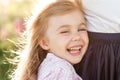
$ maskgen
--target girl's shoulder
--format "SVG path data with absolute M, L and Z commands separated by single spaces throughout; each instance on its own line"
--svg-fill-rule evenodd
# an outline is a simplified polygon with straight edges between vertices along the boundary
M 67 77 L 68 76 L 69 77 L 74 74 L 74 70 L 72 65 L 63 59 L 59 58 L 61 59 L 57 58 L 59 57 L 55 58 L 55 55 L 53 59 L 53 56 L 51 59 L 50 56 L 48 60 L 47 58 L 49 57 L 46 57 L 46 58 L 40 66 L 39 68 L 38 75 L 39 79 L 45 80 L 42 78 L 46 78 L 46 77 L 50 79 L 51 77 L 51 80 L 55 80 L 53 79 L 56 75 L 56 78 L 60 77 L 60 76 L 64 78 L 64 76 Z
M 57 71 L 61 70 L 61 69 L 68 72 L 69 70 L 70 72 L 73 68 L 73 66 L 67 61 L 52 54 L 48 54 L 46 58 L 42 63 L 40 66 L 40 69 L 44 69 L 46 71 L 52 71 L 50 70 L 55 71 L 53 70 Z

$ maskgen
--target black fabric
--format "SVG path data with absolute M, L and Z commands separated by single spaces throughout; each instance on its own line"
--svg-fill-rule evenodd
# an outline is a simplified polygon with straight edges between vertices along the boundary
M 76 71 L 83 79 L 84 80 L 120 80 L 120 33 L 100 33 L 88 32 L 89 36 L 89 40 L 90 40 L 89 46 L 87 52 L 84 57 L 80 63 L 74 66 L 76 70 Z

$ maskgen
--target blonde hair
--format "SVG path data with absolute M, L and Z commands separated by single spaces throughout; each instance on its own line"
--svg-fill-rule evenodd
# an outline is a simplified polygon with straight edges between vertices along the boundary
M 50 4 L 45 8 L 44 9 L 44 10 L 40 12 L 38 10 L 38 13 L 35 17 L 33 13 L 33 15 L 29 21 L 28 20 L 27 27 L 29 27 L 27 35 L 28 39 L 27 37 L 28 40 L 26 44 L 26 48 L 22 54 L 23 54 L 22 59 L 21 57 L 20 62 L 18 66 L 16 71 L 15 76 L 13 79 L 14 80 L 36 80 L 38 69 L 39 66 L 46 56 L 47 52 L 47 51 L 42 49 L 40 46 L 38 41 L 43 37 L 44 37 L 44 33 L 46 32 L 48 26 L 47 25 L 48 22 L 50 17 L 53 16 L 58 15 L 62 15 L 73 11 L 78 10 L 82 11 L 77 1 L 77 5 L 74 1 L 70 0 L 57 0 L 57 1 Z

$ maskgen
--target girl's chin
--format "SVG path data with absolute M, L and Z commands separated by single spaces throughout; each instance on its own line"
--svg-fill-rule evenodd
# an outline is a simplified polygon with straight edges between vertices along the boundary
M 79 60 L 71 62 L 72 65 L 78 64 L 81 60 Z

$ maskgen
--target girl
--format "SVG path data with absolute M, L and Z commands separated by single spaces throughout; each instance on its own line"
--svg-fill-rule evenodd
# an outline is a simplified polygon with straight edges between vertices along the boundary
M 89 34 L 90 44 L 87 52 L 84 58 L 81 63 L 76 66 L 76 70 L 79 75 L 82 76 L 83 80 L 120 80 L 120 7 L 120 0 L 91 0 L 93 1 L 87 0 L 82 0 L 84 10 L 86 19 L 87 19 L 87 24 L 89 32 Z
M 85 24 L 84 16 L 80 6 L 69 0 L 61 0 L 52 3 L 42 10 L 42 12 L 38 12 L 37 16 L 33 16 L 28 23 L 27 27 L 31 27 L 30 28 L 28 36 L 29 37 L 27 42 L 26 51 L 26 52 L 21 54 L 23 54 L 23 57 L 18 67 L 16 75 L 15 80 L 81 80 L 81 79 L 76 73 L 72 65 L 76 64 L 76 63 L 80 62 L 86 51 L 88 44 L 89 41 L 88 40 L 87 32 Z

